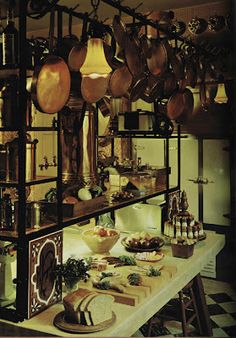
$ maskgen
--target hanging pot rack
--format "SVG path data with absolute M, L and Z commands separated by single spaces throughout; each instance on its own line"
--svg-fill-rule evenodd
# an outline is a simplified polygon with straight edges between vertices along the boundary
M 194 48 L 198 50 L 199 53 L 210 57 L 215 56 L 199 44 L 195 44 L 192 40 L 187 37 L 180 36 L 174 32 L 171 32 L 167 29 L 166 29 L 156 21 L 151 20 L 146 17 L 151 13 L 145 15 L 141 14 L 136 10 L 143 4 L 141 3 L 134 8 L 127 6 L 122 5 L 123 0 L 99 0 L 102 2 L 118 10 L 120 15 L 124 13 L 131 17 L 134 21 L 125 25 L 130 26 L 150 26 L 164 33 L 168 39 L 172 39 L 180 42 Z M 59 18 L 64 13 L 68 14 L 82 20 L 87 19 L 88 23 L 92 23 L 95 19 L 91 16 L 93 12 L 89 13 L 83 13 L 75 11 L 79 6 L 78 3 L 73 9 L 63 5 L 58 5 L 57 2 L 54 6 L 50 6 L 48 9 L 49 12 L 53 7 L 58 12 Z M 35 19 L 39 19 L 47 13 L 44 9 L 43 13 L 39 13 L 35 16 L 28 15 Z M 107 19 L 100 23 L 104 26 L 104 31 L 110 31 L 110 26 L 104 23 Z M 58 30 L 60 33 L 60 29 L 58 26 Z M 58 20 L 61 22 L 62 24 L 62 20 Z M 60 36 L 58 36 L 58 37 L 60 41 Z

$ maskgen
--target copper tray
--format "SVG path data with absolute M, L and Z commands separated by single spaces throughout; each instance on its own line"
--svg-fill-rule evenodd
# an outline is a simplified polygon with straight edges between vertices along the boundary
M 132 247 L 125 242 L 126 238 L 125 236 L 121 241 L 121 243 L 125 248 L 127 251 L 134 252 L 149 252 L 156 251 L 160 250 L 160 249 L 164 244 L 165 243 L 163 239 L 159 239 L 161 240 L 159 245 L 151 247 L 152 248 L 142 248 Z
M 66 321 L 65 316 L 65 311 L 62 311 L 55 316 L 53 323 L 56 327 L 63 331 L 71 333 L 88 333 L 97 332 L 105 329 L 110 327 L 110 326 L 114 324 L 116 317 L 115 313 L 113 311 L 112 314 L 112 318 L 97 325 L 91 325 L 91 326 L 74 323 L 73 323 Z

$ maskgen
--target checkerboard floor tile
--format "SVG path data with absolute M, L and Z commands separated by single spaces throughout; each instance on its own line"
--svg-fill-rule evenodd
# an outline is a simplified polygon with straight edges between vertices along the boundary
M 213 332 L 213 337 L 236 337 L 236 293 L 229 292 L 225 291 L 219 292 L 219 288 L 215 293 L 212 287 L 210 291 L 206 296 L 206 300 L 210 316 L 211 323 Z M 182 330 L 181 323 L 176 321 L 169 321 L 164 323 L 164 324 L 161 328 L 160 325 L 155 327 L 152 332 L 151 336 L 163 336 L 167 337 L 168 335 L 177 336 L 182 336 Z M 142 332 L 145 337 L 147 330 L 147 324 L 145 330 L 145 326 L 141 327 L 144 328 Z M 195 337 L 198 335 L 193 330 L 193 336 Z M 215 280 L 213 284 L 214 286 L 218 283 Z M 209 279 L 208 281 L 208 288 L 209 286 Z

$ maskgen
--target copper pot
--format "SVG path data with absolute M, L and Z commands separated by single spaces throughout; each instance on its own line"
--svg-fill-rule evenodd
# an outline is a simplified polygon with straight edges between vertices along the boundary
M 69 70 L 67 65 L 61 57 L 53 55 L 50 55 L 46 57 L 46 59 L 42 60 L 40 65 L 35 68 L 32 79 L 31 92 L 33 102 L 37 109 L 38 110 L 44 113 L 53 114 L 59 111 L 63 108 L 67 101 L 69 97 L 71 80 Z M 49 50 L 52 51 L 53 42 L 54 20 L 54 12 L 52 9 L 50 19 L 50 30 L 49 34 L 50 38 L 50 46 Z

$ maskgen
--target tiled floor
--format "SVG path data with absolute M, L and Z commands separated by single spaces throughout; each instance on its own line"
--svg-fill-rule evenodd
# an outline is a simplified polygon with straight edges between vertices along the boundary
M 213 280 L 212 279 L 202 278 L 204 286 L 205 293 L 213 331 L 213 337 L 236 337 L 236 292 L 230 284 Z M 181 323 L 176 321 L 170 321 L 164 323 L 164 327 L 156 326 L 151 336 L 163 336 L 168 335 L 177 336 L 181 335 L 182 331 L 181 327 Z M 145 326 L 141 330 L 145 335 Z M 193 334 L 196 335 L 196 332 Z

